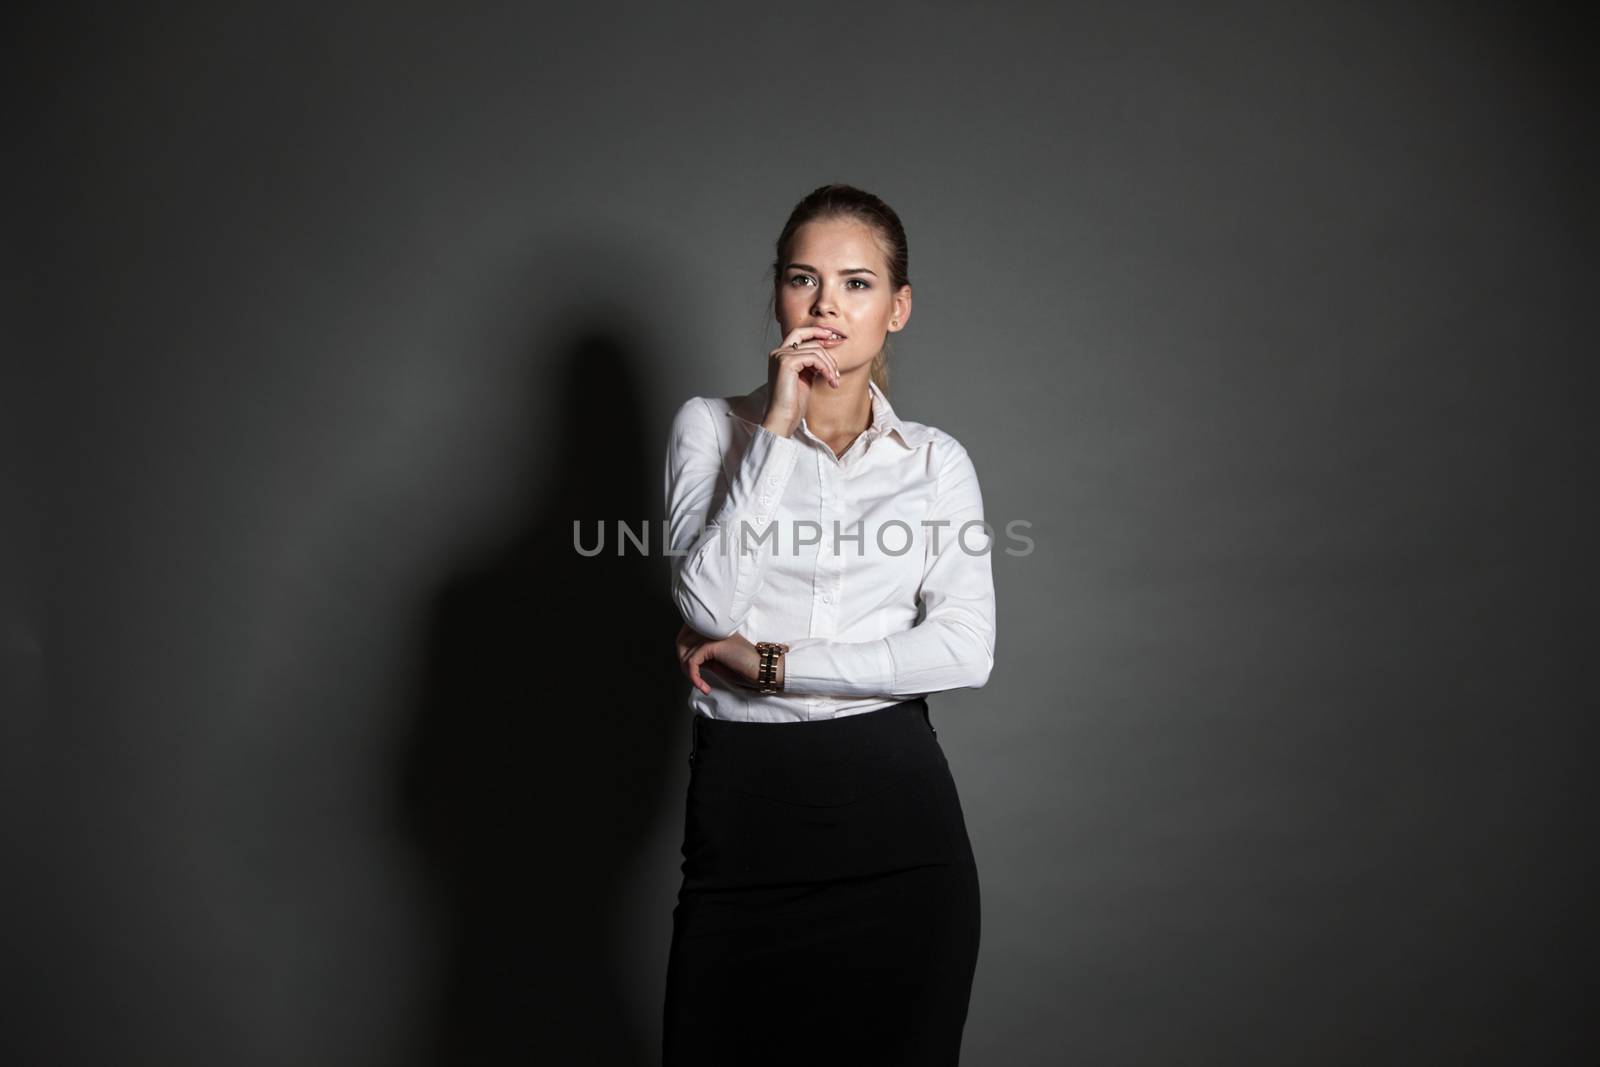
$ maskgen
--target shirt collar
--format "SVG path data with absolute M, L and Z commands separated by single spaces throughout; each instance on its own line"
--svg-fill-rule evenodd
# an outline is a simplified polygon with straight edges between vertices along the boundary
M 877 383 L 869 379 L 868 386 L 872 404 L 872 422 L 865 433 L 876 436 L 888 435 L 891 431 L 904 447 L 914 449 L 929 439 L 927 430 L 901 421 Z M 729 410 L 730 415 L 753 425 L 759 425 L 762 413 L 766 410 L 768 383 L 763 383 L 755 389 L 736 400 Z

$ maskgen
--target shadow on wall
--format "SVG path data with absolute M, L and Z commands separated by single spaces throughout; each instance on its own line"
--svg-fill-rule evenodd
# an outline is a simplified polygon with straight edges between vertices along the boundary
M 621 939 L 626 877 L 660 817 L 660 791 L 676 764 L 675 730 L 686 729 L 684 690 L 672 647 L 678 624 L 654 550 L 582 557 L 573 548 L 572 522 L 581 519 L 590 546 L 598 520 L 660 523 L 654 446 L 644 439 L 645 411 L 627 340 L 598 321 L 573 332 L 550 409 L 562 423 L 546 439 L 561 453 L 545 466 L 553 480 L 509 541 L 448 579 L 431 605 L 425 681 L 405 767 L 403 796 L 408 825 L 421 844 L 433 898 L 444 911 L 447 950 L 436 1045 L 420 1061 L 445 1064 L 568 1062 L 604 1067 L 655 1062 L 653 1020 L 631 1019 L 620 991 L 630 949 Z

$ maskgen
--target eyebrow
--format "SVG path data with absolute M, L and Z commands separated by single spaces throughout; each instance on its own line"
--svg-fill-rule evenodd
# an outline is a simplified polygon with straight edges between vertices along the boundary
M 842 269 L 838 273 L 841 275 L 860 274 L 862 273 L 872 275 L 876 278 L 875 272 L 863 267 Z M 799 269 L 813 272 L 814 273 L 821 273 L 815 267 L 808 264 L 796 263 L 788 263 L 785 269 Z

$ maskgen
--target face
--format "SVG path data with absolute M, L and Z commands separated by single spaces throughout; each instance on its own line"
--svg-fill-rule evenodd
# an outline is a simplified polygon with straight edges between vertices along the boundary
M 829 350 L 843 374 L 869 365 L 881 350 L 886 334 L 904 329 L 911 311 L 911 286 L 902 286 L 898 292 L 891 291 L 888 265 L 873 228 L 853 219 L 835 219 L 807 222 L 794 233 L 788 262 L 783 265 L 775 306 L 782 336 L 803 325 L 827 325 L 845 336 L 845 340 Z

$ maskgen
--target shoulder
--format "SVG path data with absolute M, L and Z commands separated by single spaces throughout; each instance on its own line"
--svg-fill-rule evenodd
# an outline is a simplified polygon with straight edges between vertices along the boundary
M 674 425 L 684 424 L 719 425 L 729 422 L 759 423 L 764 411 L 766 387 L 764 383 L 748 393 L 735 396 L 693 396 L 682 402 L 674 415 Z
M 725 417 L 729 409 L 726 398 L 699 396 L 692 396 L 682 401 L 674 413 L 672 421 L 674 433 L 694 431 L 703 431 L 714 427 L 717 421 Z
M 946 431 L 936 426 L 908 419 L 900 418 L 900 427 L 909 443 L 916 447 L 931 447 L 936 451 L 946 450 L 951 443 L 956 443 L 956 439 Z
M 742 439 L 740 431 L 754 428 L 741 421 L 738 397 L 692 396 L 681 402 L 673 414 L 668 447 L 678 451 L 693 451 L 708 455 L 712 453 L 726 453 Z
M 926 450 L 926 471 L 933 481 L 939 496 L 957 496 L 980 493 L 978 471 L 965 445 L 953 434 L 941 428 L 902 420 L 902 424 L 908 428 L 915 426 L 922 443 L 920 447 Z
M 901 427 L 909 444 L 916 448 L 926 449 L 931 467 L 936 470 L 948 467 L 952 462 L 968 460 L 967 449 L 955 435 L 940 427 L 901 418 Z
M 707 452 L 717 447 L 719 441 L 718 422 L 723 417 L 715 412 L 716 398 L 694 396 L 682 401 L 678 406 L 672 417 L 668 442 L 669 449 L 675 454 L 695 452 Z

